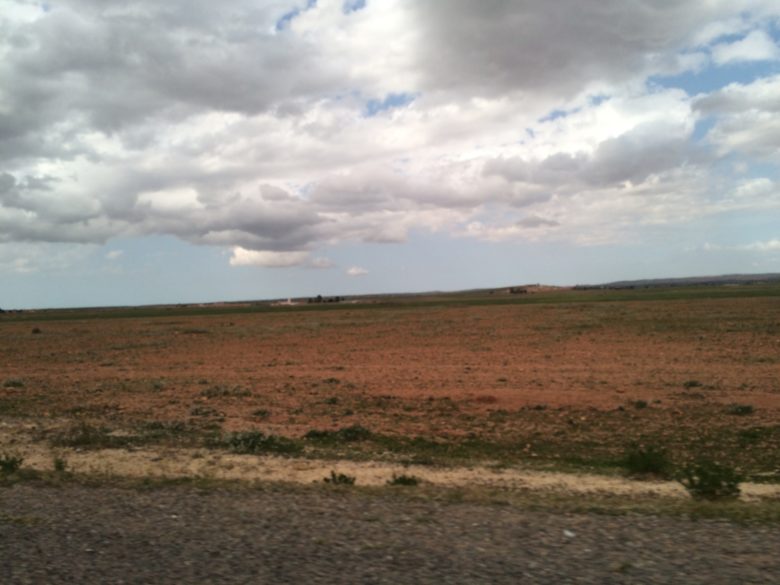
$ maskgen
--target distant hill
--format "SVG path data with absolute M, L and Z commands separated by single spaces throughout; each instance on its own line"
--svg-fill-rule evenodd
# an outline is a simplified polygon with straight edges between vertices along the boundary
M 603 288 L 616 289 L 684 286 L 707 286 L 730 285 L 743 285 L 763 283 L 780 282 L 780 273 L 768 273 L 764 274 L 737 274 L 693 277 L 648 279 L 618 281 L 596 285 L 576 285 L 575 289 L 586 289 Z

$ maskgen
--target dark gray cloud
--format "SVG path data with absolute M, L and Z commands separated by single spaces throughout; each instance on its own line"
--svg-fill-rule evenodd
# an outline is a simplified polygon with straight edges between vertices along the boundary
M 168 123 L 206 109 L 256 114 L 293 100 L 315 99 L 340 87 L 340 78 L 314 47 L 287 34 L 273 34 L 273 25 L 288 3 L 270 2 L 258 3 L 234 0 L 226 2 L 129 2 L 118 5 L 96 2 L 55 2 L 45 17 L 15 28 L 9 39 L 11 48 L 0 69 L 3 78 L 14 80 L 4 88 L 5 98 L 11 105 L 9 114 L 0 116 L 0 130 L 6 139 L 17 140 L 17 149 L 5 154 L 19 156 L 41 154 L 41 144 L 48 135 L 59 145 L 48 154 L 69 154 L 67 136 L 90 130 L 113 133 L 161 115 Z M 51 126 L 62 125 L 52 135 Z M 77 147 L 71 147 L 77 153 L 84 152 Z
M 693 33 L 724 16 L 723 8 L 716 3 L 686 2 L 641 2 L 618 0 L 591 2 L 564 0 L 554 2 L 490 0 L 475 2 L 468 0 L 435 0 L 414 3 L 421 28 L 420 62 L 423 69 L 426 88 L 482 96 L 502 95 L 517 91 L 562 101 L 577 94 L 591 83 L 613 84 L 669 66 L 663 57 L 689 46 Z
M 486 162 L 484 172 L 488 175 L 498 175 L 511 182 L 524 183 L 538 186 L 564 193 L 584 188 L 606 188 L 627 182 L 642 183 L 651 175 L 662 173 L 685 165 L 700 164 L 706 160 L 707 154 L 691 142 L 688 131 L 683 127 L 673 125 L 654 124 L 636 127 L 622 135 L 604 140 L 591 153 L 581 152 L 573 153 L 559 152 L 537 161 L 516 157 L 494 159 Z

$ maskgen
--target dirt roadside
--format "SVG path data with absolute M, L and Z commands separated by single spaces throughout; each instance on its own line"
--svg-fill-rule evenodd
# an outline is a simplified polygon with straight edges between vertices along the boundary
M 164 479 L 194 478 L 216 480 L 305 484 L 320 482 L 332 471 L 354 477 L 360 486 L 383 486 L 396 475 L 414 476 L 422 483 L 445 488 L 459 488 L 470 487 L 557 492 L 568 494 L 608 494 L 624 496 L 651 496 L 669 498 L 687 498 L 687 493 L 681 485 L 672 481 L 638 481 L 619 476 L 537 470 L 515 466 L 480 464 L 461 466 L 408 465 L 390 462 L 235 454 L 216 449 L 161 447 L 83 450 L 50 446 L 44 443 L 29 440 L 29 428 L 4 422 L 0 427 L 0 452 L 13 453 L 23 458 L 25 467 L 41 471 L 52 471 L 54 459 L 60 459 L 71 473 L 92 476 Z M 741 499 L 748 501 L 780 497 L 780 484 L 741 483 Z

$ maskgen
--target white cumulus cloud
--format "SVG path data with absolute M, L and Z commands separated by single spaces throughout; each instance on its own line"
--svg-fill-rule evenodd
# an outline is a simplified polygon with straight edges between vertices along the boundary
M 727 64 L 732 62 L 774 60 L 780 59 L 780 48 L 766 32 L 762 30 L 754 30 L 742 39 L 732 43 L 722 43 L 715 45 L 712 49 L 712 56 L 715 63 L 721 65 Z
M 368 270 L 362 267 L 357 266 L 353 266 L 347 269 L 346 274 L 351 277 L 356 277 L 363 276 L 368 274 Z
M 305 251 L 285 252 L 281 252 L 265 250 L 248 250 L 241 247 L 234 247 L 230 261 L 230 265 L 235 266 L 252 266 L 276 268 L 298 266 L 304 264 L 309 257 L 309 253 Z

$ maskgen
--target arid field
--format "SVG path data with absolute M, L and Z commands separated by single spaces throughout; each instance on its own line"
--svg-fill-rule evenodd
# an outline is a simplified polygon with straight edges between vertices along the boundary
M 227 447 L 235 433 L 260 432 L 273 440 L 256 448 L 297 455 L 411 461 L 425 463 L 473 461 L 593 470 L 618 468 L 628 448 L 649 446 L 665 451 L 675 465 L 703 456 L 733 464 L 750 477 L 770 482 L 780 477 L 780 287 L 724 287 L 659 291 L 554 291 L 520 296 L 456 295 L 333 305 L 280 307 L 244 305 L 7 313 L 0 318 L 0 415 L 8 425 L 33 425 L 33 440 L 68 447 L 136 447 L 152 444 Z

